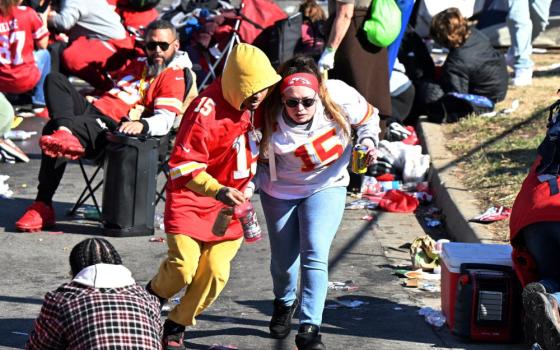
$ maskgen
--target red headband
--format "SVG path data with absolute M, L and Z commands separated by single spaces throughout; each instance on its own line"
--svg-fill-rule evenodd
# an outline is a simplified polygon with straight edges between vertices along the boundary
M 295 86 L 304 86 L 309 88 L 313 90 L 317 93 L 319 90 L 319 83 L 317 78 L 313 74 L 307 73 L 295 73 L 290 75 L 289 75 L 282 80 L 280 87 L 280 92 L 282 93 L 288 88 Z

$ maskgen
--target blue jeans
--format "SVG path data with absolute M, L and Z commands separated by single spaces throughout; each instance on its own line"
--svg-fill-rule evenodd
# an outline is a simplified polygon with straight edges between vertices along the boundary
M 533 68 L 533 63 L 531 59 L 532 47 L 532 42 L 545 28 L 548 22 L 551 0 L 508 0 L 508 4 L 509 10 L 507 18 L 507 23 L 511 38 L 511 46 L 508 54 L 514 58 L 514 70 Z
M 41 73 L 40 79 L 39 81 L 33 90 L 32 99 L 32 105 L 45 106 L 44 88 L 44 83 L 47 75 L 49 74 L 51 66 L 51 59 L 49 51 L 45 49 L 33 51 L 35 62 Z
M 273 290 L 275 297 L 287 306 L 292 304 L 296 298 L 299 273 L 301 268 L 301 290 L 300 294 L 301 306 L 299 319 L 301 324 L 311 324 L 320 326 L 328 287 L 328 260 L 331 244 L 342 219 L 345 204 L 346 188 L 342 187 L 334 187 L 322 190 L 306 198 L 291 200 L 276 199 L 261 191 L 261 201 L 265 215 L 268 229 L 271 251 L 271 262 L 270 266 L 273 282 Z
M 546 289 L 548 293 L 553 294 L 560 304 L 560 222 L 539 222 L 523 228 L 522 232 L 525 243 L 525 245 L 536 263 L 539 274 L 540 282 Z

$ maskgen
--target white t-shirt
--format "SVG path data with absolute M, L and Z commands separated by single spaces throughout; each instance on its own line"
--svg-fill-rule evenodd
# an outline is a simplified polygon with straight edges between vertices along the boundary
M 273 150 L 274 160 L 269 160 L 269 166 L 261 167 L 257 179 L 257 185 L 270 196 L 281 199 L 290 199 L 305 198 L 318 191 L 330 187 L 347 186 L 349 181 L 347 166 L 350 160 L 352 145 L 340 126 L 326 114 L 323 104 L 318 99 L 315 114 L 309 124 L 305 127 L 293 127 L 288 125 L 280 112 L 276 119 L 277 123 L 276 131 L 272 134 L 269 150 Z M 327 80 L 326 85 L 329 94 L 334 102 L 340 106 L 352 128 L 356 130 L 358 139 L 371 138 L 377 146 L 379 131 L 380 133 L 378 110 L 370 105 L 354 88 L 339 80 Z

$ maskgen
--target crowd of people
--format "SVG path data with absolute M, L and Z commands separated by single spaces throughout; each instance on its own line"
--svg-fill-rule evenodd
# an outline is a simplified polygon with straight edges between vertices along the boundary
M 513 86 L 531 85 L 530 40 L 545 26 L 550 1 L 530 1 L 536 12 L 515 7 L 521 2 L 511 0 L 508 20 L 512 33 L 512 46 L 505 57 L 453 7 L 434 15 L 429 33 L 436 43 L 449 51 L 444 65 L 435 67 L 428 50 L 407 26 L 415 2 L 397 1 L 403 19 L 397 39 L 388 48 L 372 45 L 361 26 L 370 13 L 371 0 L 328 0 L 328 17 L 313 0 L 303 1 L 302 52 L 275 68 L 260 48 L 244 42 L 233 47 L 219 77 L 194 97 L 185 82 L 187 76 L 194 78 L 193 65 L 172 22 L 156 18 L 155 2 L 140 9 L 132 1 L 72 0 L 21 4 L 19 0 L 0 0 L 0 61 L 0 130 L 8 131 L 14 113 L 11 107 L 28 97 L 36 114 L 48 118 L 39 142 L 42 151 L 37 198 L 16 222 L 16 228 L 27 233 L 53 227 L 57 221 L 52 202 L 69 160 L 98 157 L 107 146 L 106 132 L 163 137 L 178 125 L 170 157 L 164 219 L 169 250 L 156 275 L 143 288 L 136 283 L 113 246 L 104 239 L 88 239 L 75 246 L 70 255 L 72 281 L 47 294 L 26 347 L 30 349 L 99 348 L 129 347 L 184 350 L 184 331 L 218 298 L 228 281 L 231 263 L 243 242 L 243 229 L 238 219 L 226 223 L 225 235 L 217 235 L 212 228 L 223 209 L 249 202 L 256 190 L 260 193 L 268 230 L 273 299 L 270 337 L 285 338 L 290 334 L 292 318 L 299 309 L 299 328 L 295 340 L 298 350 L 326 350 L 321 334 L 322 316 L 327 293 L 329 252 L 342 218 L 347 190 L 361 178 L 348 172 L 353 145 L 364 145 L 364 166 L 374 170 L 388 124 L 415 123 L 414 114 L 426 114 L 433 122 L 453 122 L 472 113 L 491 112 L 496 102 L 504 99 L 508 88 L 507 63 L 514 67 Z M 557 230 L 548 228 L 547 217 L 517 223 L 511 237 L 521 255 L 528 252 L 536 262 L 524 293 L 526 310 L 532 323 L 525 330 L 534 338 L 546 327 L 550 350 L 560 343 L 559 322 L 536 315 L 558 312 L 558 302 L 552 293 L 560 291 L 556 273 L 541 267 L 555 256 L 546 242 L 557 239 Z M 160 317 L 161 305 L 187 286 L 186 292 L 162 324 Z M 68 76 L 82 78 L 93 90 L 77 91 Z M 524 16 L 539 13 L 539 26 L 532 27 Z M 426 65 L 415 63 L 409 57 L 425 58 Z M 533 233 L 548 230 L 548 236 Z

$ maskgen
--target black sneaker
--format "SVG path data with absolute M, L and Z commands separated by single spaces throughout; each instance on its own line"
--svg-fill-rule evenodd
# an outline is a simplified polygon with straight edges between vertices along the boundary
M 272 317 L 269 325 L 270 333 L 273 338 L 280 339 L 284 338 L 288 336 L 291 330 L 291 321 L 297 308 L 299 304 L 298 298 L 295 300 L 291 306 L 287 306 L 283 305 L 278 299 L 274 299 L 274 308 Z
M 185 326 L 180 325 L 168 319 L 165 320 L 164 326 L 162 344 L 164 350 L 186 350 L 184 343 L 184 336 Z
M 542 338 L 536 340 L 547 349 L 551 350 L 560 348 L 560 315 L 558 309 L 558 304 L 555 297 L 547 293 L 539 293 L 535 293 L 533 306 L 536 310 L 536 316 L 535 320 L 536 326 L 542 330 Z
M 321 336 L 319 333 L 319 327 L 315 325 L 309 324 L 304 324 L 299 327 L 298 335 L 297 333 L 295 340 L 298 350 L 326 350 L 325 346 L 321 340 Z
M 157 298 L 160 304 L 160 310 L 161 310 L 167 301 L 167 299 L 163 298 L 156 294 L 153 290 L 151 286 L 151 282 L 150 280 L 146 286 L 146 291 Z

